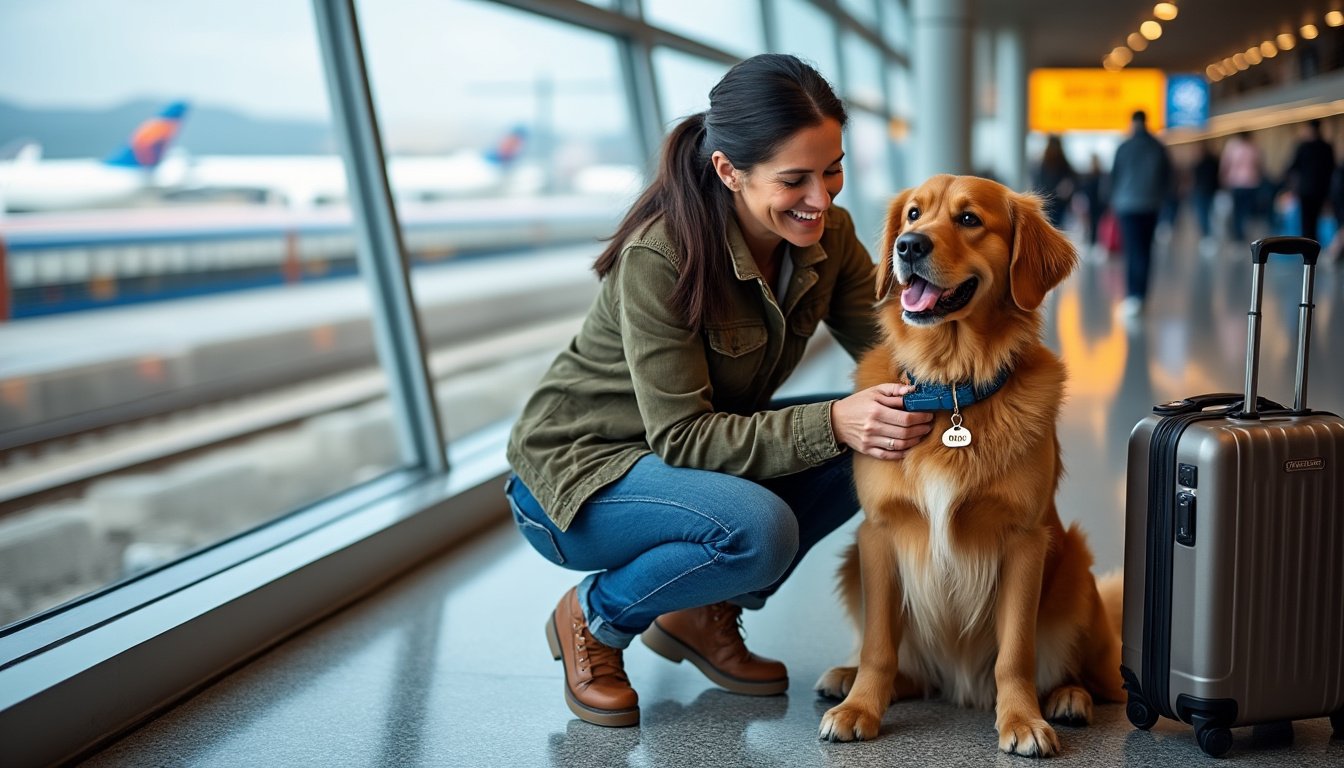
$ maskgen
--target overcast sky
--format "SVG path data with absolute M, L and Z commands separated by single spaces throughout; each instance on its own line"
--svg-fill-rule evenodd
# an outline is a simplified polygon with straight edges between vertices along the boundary
M 256 116 L 328 120 L 328 107 L 310 2 L 297 0 L 0 0 L 0 97 L 30 107 L 105 107 L 135 98 L 182 99 L 242 110 Z M 375 94 L 386 130 L 414 142 L 419 130 L 468 136 L 506 124 L 537 120 L 539 82 L 551 84 L 550 119 L 559 130 L 601 133 L 627 129 L 614 43 L 595 34 L 529 16 L 507 8 L 462 0 L 365 0 L 358 4 Z

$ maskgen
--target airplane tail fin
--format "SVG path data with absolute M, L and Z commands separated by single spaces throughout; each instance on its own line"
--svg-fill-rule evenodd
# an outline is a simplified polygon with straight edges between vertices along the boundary
M 187 110 L 186 102 L 176 101 L 169 104 L 155 116 L 142 123 L 133 133 L 126 144 L 104 160 L 105 164 L 122 167 L 151 169 L 157 166 L 163 158 L 167 149 L 180 130 L 182 120 Z
M 519 125 L 514 127 L 499 140 L 494 147 L 485 153 L 485 157 L 488 161 L 497 165 L 506 166 L 512 163 L 522 152 L 527 136 L 527 132 L 524 126 Z

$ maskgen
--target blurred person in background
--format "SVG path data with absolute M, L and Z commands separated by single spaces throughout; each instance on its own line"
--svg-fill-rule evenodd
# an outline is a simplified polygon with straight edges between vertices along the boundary
M 1246 225 L 1258 210 L 1263 179 L 1261 154 L 1248 132 L 1242 132 L 1231 137 L 1224 146 L 1220 161 L 1220 181 L 1223 187 L 1229 190 L 1232 198 L 1232 211 L 1230 223 L 1230 234 L 1234 241 L 1241 243 L 1246 241 Z
M 1101 219 L 1107 207 L 1107 195 L 1109 180 L 1101 162 L 1100 156 L 1095 153 L 1091 155 L 1088 171 L 1080 176 L 1078 189 L 1085 199 L 1086 220 L 1085 241 L 1088 245 L 1090 251 L 1096 251 L 1098 244 L 1098 231 Z
M 1160 209 L 1167 197 L 1172 181 L 1172 165 L 1167 149 L 1147 128 L 1145 111 L 1139 110 L 1132 114 L 1131 135 L 1117 149 L 1111 171 L 1111 205 L 1118 219 L 1126 262 L 1126 296 L 1120 305 L 1121 313 L 1128 318 L 1136 317 L 1142 312 L 1148 288 L 1154 238 Z
M 1064 216 L 1072 197 L 1077 181 L 1077 175 L 1068 160 L 1063 150 L 1061 138 L 1053 133 L 1048 138 L 1042 157 L 1033 174 L 1033 188 L 1043 195 L 1043 206 L 1048 220 L 1056 229 L 1062 229 Z
M 657 175 L 630 209 L 594 266 L 602 286 L 579 332 L 544 376 L 512 430 L 507 455 L 513 470 L 504 491 L 523 537 L 549 562 L 588 574 L 563 594 L 544 626 L 552 653 L 564 666 L 565 700 L 575 716 L 598 725 L 629 726 L 639 722 L 638 697 L 625 672 L 622 651 L 640 634 L 646 646 L 669 659 L 690 661 L 721 688 L 745 695 L 779 695 L 789 687 L 785 664 L 750 653 L 741 634 L 741 610 L 761 608 L 813 545 L 859 512 L 850 452 L 896 461 L 930 432 L 931 414 L 902 410 L 909 387 L 890 382 L 847 395 L 778 400 L 774 392 L 799 363 L 820 321 L 855 360 L 879 338 L 873 311 L 875 268 L 846 211 L 832 204 L 842 185 L 844 107 L 820 73 L 791 55 L 765 54 L 737 63 L 710 92 L 710 108 L 684 120 L 666 136 Z
M 1311 120 L 1302 124 L 1301 133 L 1302 137 L 1295 149 L 1292 159 L 1284 172 L 1283 179 L 1286 190 L 1296 196 L 1300 213 L 1300 236 L 1308 238 L 1319 239 L 1319 221 L 1322 210 L 1329 197 L 1332 175 L 1335 169 L 1335 154 L 1332 146 L 1323 139 L 1319 120 Z
M 1199 144 L 1199 155 L 1192 169 L 1191 176 L 1191 199 L 1201 239 L 1200 246 L 1202 252 L 1208 254 L 1216 249 L 1216 239 L 1213 232 L 1212 213 L 1215 198 L 1220 187 L 1219 172 L 1220 164 L 1218 155 L 1210 141 L 1206 140 Z

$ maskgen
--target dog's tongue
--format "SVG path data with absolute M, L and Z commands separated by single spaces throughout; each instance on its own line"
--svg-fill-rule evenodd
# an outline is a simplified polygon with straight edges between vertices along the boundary
M 915 276 L 912 281 L 902 292 L 901 299 L 903 309 L 913 312 L 922 312 L 931 309 L 937 302 L 941 295 L 941 290 L 921 277 Z

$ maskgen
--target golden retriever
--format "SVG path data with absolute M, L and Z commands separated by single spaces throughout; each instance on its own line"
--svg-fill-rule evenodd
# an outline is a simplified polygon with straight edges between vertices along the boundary
M 1047 720 L 1084 724 L 1091 716 L 1093 698 L 1121 701 L 1118 579 L 1106 579 L 1104 601 L 1090 570 L 1093 559 L 1081 531 L 1062 525 L 1053 500 L 1062 470 L 1056 427 L 1067 377 L 1062 362 L 1042 344 L 1041 303 L 1078 263 L 1075 249 L 1043 216 L 1039 200 L 983 178 L 940 175 L 898 195 L 889 207 L 877 280 L 878 316 L 885 340 L 862 358 L 855 373 L 857 388 L 908 380 L 964 387 L 955 405 L 963 427 L 940 439 L 954 425 L 951 411 L 936 411 L 933 432 L 897 462 L 855 454 L 854 474 L 865 517 L 840 569 L 840 593 L 862 636 L 857 666 L 831 668 L 816 684 L 820 694 L 844 700 L 823 715 L 820 738 L 845 741 L 875 738 L 884 712 L 893 700 L 937 693 L 960 705 L 995 709 L 1000 750 L 1041 757 L 1058 752 L 1060 742 Z M 1007 374 L 996 393 L 979 394 Z

